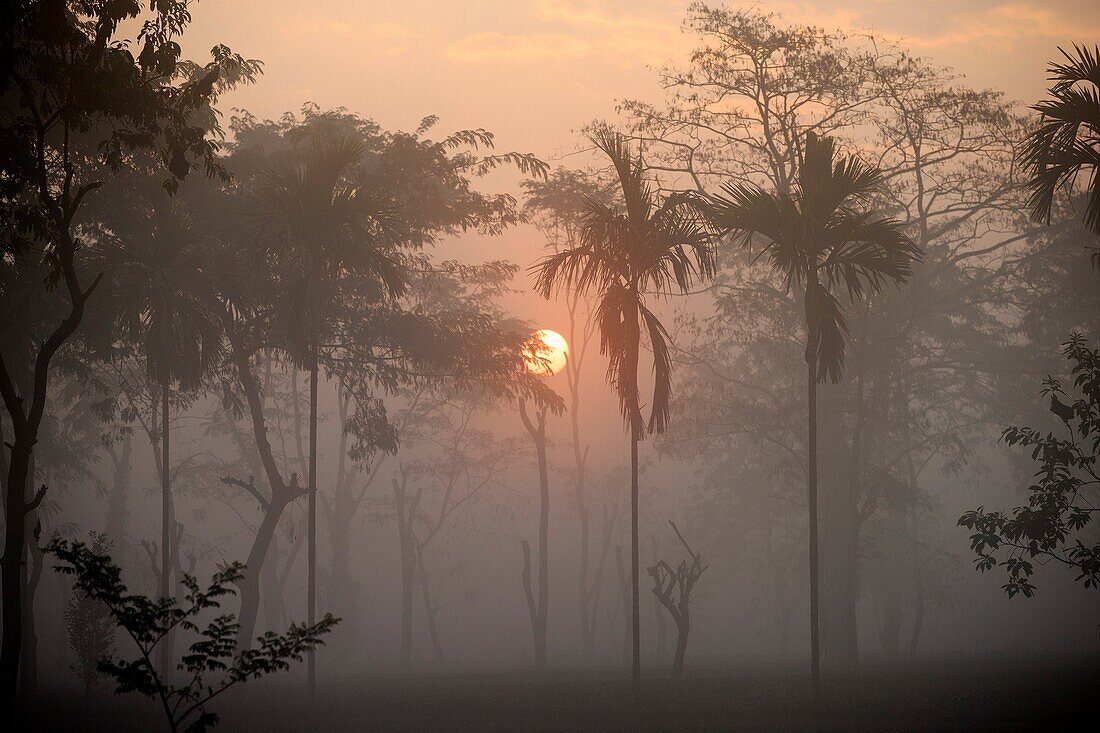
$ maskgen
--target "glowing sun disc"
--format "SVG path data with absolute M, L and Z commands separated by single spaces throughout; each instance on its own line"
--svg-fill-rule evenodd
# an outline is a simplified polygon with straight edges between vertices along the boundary
M 548 329 L 540 329 L 531 336 L 532 345 L 531 350 L 532 356 L 527 358 L 528 369 L 534 374 L 541 376 L 551 376 L 560 372 L 567 364 L 568 345 L 563 336 L 555 331 Z

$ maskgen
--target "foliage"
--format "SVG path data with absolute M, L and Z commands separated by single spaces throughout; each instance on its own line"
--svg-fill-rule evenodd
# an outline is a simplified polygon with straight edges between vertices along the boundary
M 339 621 L 329 615 L 313 626 L 293 624 L 282 636 L 270 631 L 259 637 L 255 649 L 236 652 L 237 621 L 232 614 L 219 614 L 200 628 L 197 617 L 220 607 L 221 599 L 234 593 L 231 586 L 242 578 L 243 565 L 230 563 L 214 575 L 208 587 L 202 590 L 194 577 L 185 574 L 182 583 L 187 588 L 182 606 L 175 598 L 151 599 L 142 595 L 130 594 L 120 578 L 120 571 L 110 557 L 82 543 L 56 539 L 46 549 L 60 561 L 55 570 L 75 577 L 75 591 L 107 607 L 110 617 L 135 643 L 139 656 L 130 660 L 107 657 L 98 662 L 98 670 L 114 679 L 117 693 L 135 692 L 159 700 L 171 730 L 203 731 L 217 724 L 218 716 L 205 708 L 211 700 L 238 683 L 288 669 L 291 661 L 297 661 L 323 643 L 322 639 Z M 177 686 L 161 678 L 152 660 L 154 650 L 173 628 L 197 633 L 199 637 L 182 656 L 178 669 L 187 674 L 185 683 Z
M 706 198 L 705 215 L 721 232 L 741 234 L 745 246 L 751 246 L 753 234 L 764 237 L 763 251 L 773 267 L 784 279 L 788 290 L 806 288 L 806 320 L 812 338 L 807 342 L 806 361 L 815 363 L 819 380 L 839 381 L 843 367 L 847 324 L 835 292 L 842 288 L 854 302 L 880 291 L 886 282 L 902 283 L 910 276 L 912 263 L 920 258 L 919 250 L 895 219 L 881 216 L 865 206 L 884 180 L 880 170 L 862 163 L 857 157 L 836 158 L 834 140 L 810 133 L 805 142 L 805 155 L 792 190 L 772 193 L 750 184 L 723 184 L 723 193 Z
M 592 141 L 614 164 L 623 198 L 622 208 L 595 198 L 585 198 L 578 244 L 545 257 L 532 267 L 536 275 L 536 291 L 548 299 L 554 291 L 573 290 L 598 296 L 595 316 L 601 336 L 601 352 L 609 358 L 607 378 L 618 396 L 623 417 L 635 435 L 641 436 L 646 427 L 640 411 L 637 381 L 638 350 L 642 329 L 648 335 L 654 361 L 655 380 L 647 431 L 662 433 L 668 424 L 672 392 L 670 344 L 667 331 L 646 303 L 646 294 L 663 296 L 675 291 L 686 293 L 694 283 L 712 277 L 716 260 L 710 234 L 687 199 L 681 196 L 659 197 L 645 179 L 645 167 L 641 156 L 632 152 L 624 136 L 602 128 L 593 132 Z
M 72 669 L 85 685 L 86 689 L 103 682 L 104 678 L 98 667 L 99 661 L 109 656 L 114 650 L 115 625 L 109 608 L 101 601 L 78 589 L 73 589 L 64 612 L 64 617 L 70 645 L 78 658 Z M 108 554 L 113 544 L 105 534 L 92 532 L 90 552 L 102 555 Z
M 1034 217 L 1049 224 L 1055 195 L 1059 188 L 1074 186 L 1079 175 L 1090 172 L 1087 187 L 1087 202 L 1081 219 L 1093 234 L 1100 234 L 1100 46 L 1090 47 L 1074 45 L 1073 54 L 1059 47 L 1065 61 L 1051 63 L 1048 67 L 1048 77 L 1053 84 L 1050 89 L 1051 97 L 1034 105 L 1032 109 L 1040 114 L 1039 126 L 1026 138 L 1021 149 L 1021 160 L 1032 176 L 1027 184 L 1031 194 L 1028 203 Z M 1094 250 L 1094 262 L 1100 267 L 1100 250 Z
M 964 513 L 957 523 L 972 531 L 971 546 L 976 555 L 975 566 L 983 572 L 998 566 L 1005 568 L 1008 578 L 1002 589 L 1011 597 L 1019 594 L 1030 598 L 1036 590 L 1030 579 L 1035 569 L 1033 561 L 1053 560 L 1077 572 L 1075 579 L 1087 588 L 1100 588 L 1100 542 L 1089 543 L 1086 530 L 1096 509 L 1088 495 L 1099 487 L 1098 462 L 1100 458 L 1100 350 L 1090 348 L 1086 338 L 1074 333 L 1064 345 L 1063 355 L 1070 364 L 1074 387 L 1081 395 L 1068 405 L 1061 400 L 1067 395 L 1058 379 L 1047 376 L 1041 395 L 1050 397 L 1051 411 L 1064 423 L 1065 437 L 1031 427 L 1010 426 L 1001 437 L 1005 445 L 1031 448 L 1032 459 L 1039 463 L 1035 482 L 1027 487 L 1029 504 L 1007 511 L 986 512 L 983 507 Z

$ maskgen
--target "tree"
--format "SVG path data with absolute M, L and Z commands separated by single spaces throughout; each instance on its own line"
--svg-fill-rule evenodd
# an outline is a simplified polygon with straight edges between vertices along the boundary
M 595 620 L 603 571 L 591 578 L 591 510 L 588 492 L 588 446 L 582 439 L 580 425 L 582 370 L 595 329 L 590 298 L 572 290 L 565 294 L 568 323 L 566 338 L 569 348 L 565 370 L 569 400 L 569 415 L 572 438 L 574 498 L 580 526 L 580 551 L 577 592 L 582 648 L 586 659 L 591 659 L 595 649 Z M 584 210 L 586 199 L 608 201 L 612 195 L 610 186 L 594 172 L 556 169 L 545 180 L 535 179 L 523 182 L 523 188 L 527 196 L 524 211 L 547 240 L 547 246 L 557 251 L 579 245 L 579 221 Z
M 671 387 L 671 364 L 667 330 L 646 304 L 647 295 L 663 296 L 675 290 L 686 293 L 694 282 L 712 277 L 715 266 L 714 254 L 707 231 L 688 202 L 682 197 L 659 198 L 645 180 L 643 158 L 632 153 L 624 137 L 607 129 L 597 129 L 591 141 L 613 162 L 624 204 L 622 209 L 594 200 L 587 200 L 578 245 L 545 257 L 532 268 L 536 274 L 535 290 L 548 299 L 555 291 L 574 290 L 597 297 L 596 318 L 601 336 L 601 352 L 609 358 L 607 377 L 620 402 L 621 411 L 629 429 L 631 446 L 632 629 L 632 679 L 636 690 L 640 679 L 639 543 L 638 530 L 638 445 L 645 432 L 662 433 L 669 422 Z M 644 327 L 654 359 L 655 380 L 648 424 L 642 417 L 638 384 L 640 344 Z
M 435 124 L 435 118 L 426 119 L 414 135 L 381 135 L 374 123 L 338 112 L 323 114 L 308 110 L 304 123 L 283 132 L 291 144 L 269 154 L 256 170 L 249 195 L 252 205 L 250 239 L 259 253 L 276 258 L 285 290 L 280 315 L 290 356 L 310 370 L 310 406 L 307 549 L 309 621 L 316 610 L 316 540 L 317 394 L 324 339 L 339 329 L 333 309 L 353 291 L 377 302 L 392 301 L 406 291 L 411 252 L 433 241 L 439 231 L 507 225 L 516 218 L 514 201 L 469 193 L 468 180 L 458 171 L 471 168 L 476 176 L 505 163 L 515 165 L 521 172 L 541 174 L 546 166 L 532 156 L 521 154 L 474 156 L 464 152 L 448 155 L 457 148 L 493 147 L 493 136 L 485 131 L 463 131 L 435 143 L 418 138 Z M 436 182 L 446 184 L 420 202 L 412 195 Z M 403 156 L 412 167 L 399 170 L 387 167 Z M 370 398 L 356 401 L 367 411 L 378 404 Z M 441 200 L 458 206 L 435 211 Z M 310 685 L 315 683 L 313 660 L 309 659 Z M 361 380 L 345 380 L 345 386 L 359 384 Z M 378 151 L 378 143 L 388 144 L 389 150 Z
M 98 667 L 99 661 L 113 653 L 114 647 L 115 626 L 108 607 L 102 602 L 75 588 L 71 593 L 64 612 L 64 618 L 70 646 L 76 654 L 77 660 L 72 669 L 84 684 L 86 695 L 95 686 L 103 683 L 104 677 Z M 106 535 L 92 532 L 89 551 L 98 555 L 107 555 L 113 544 Z
M 865 206 L 883 180 L 881 172 L 853 157 L 836 159 L 834 141 L 809 132 L 794 187 L 790 191 L 771 193 L 750 184 L 724 184 L 722 194 L 706 197 L 706 215 L 720 232 L 742 234 L 742 245 L 749 247 L 755 234 L 765 238 L 763 248 L 773 268 L 784 277 L 788 290 L 796 288 L 804 291 L 804 322 L 808 333 L 806 346 L 808 423 L 807 436 L 807 496 L 809 512 L 811 671 L 816 690 L 820 671 L 818 608 L 817 386 L 820 380 L 839 381 L 843 366 L 847 324 L 835 290 L 843 286 L 854 302 L 878 292 L 887 281 L 902 284 L 910 275 L 912 262 L 921 255 L 895 219 L 879 217 Z
M 1034 483 L 1027 487 L 1029 504 L 1006 512 L 999 511 L 987 512 L 981 507 L 963 514 L 957 524 L 973 531 L 970 539 L 977 569 L 983 572 L 999 566 L 1008 574 L 1003 589 L 1010 598 L 1019 594 L 1030 598 L 1037 588 L 1030 582 L 1035 562 L 1051 561 L 1069 568 L 1086 588 L 1100 588 L 1100 542 L 1089 543 L 1084 533 L 1097 509 L 1090 497 L 1100 484 L 1100 350 L 1091 347 L 1081 334 L 1075 332 L 1064 345 L 1062 354 L 1070 365 L 1074 389 L 1081 395 L 1067 404 L 1062 398 L 1069 398 L 1060 380 L 1047 376 L 1041 395 L 1050 399 L 1050 411 L 1064 424 L 1063 438 L 1036 428 L 1012 426 L 1005 429 L 1001 439 L 1006 445 L 1030 448 L 1033 459 L 1038 462 Z
M 547 620 L 549 601 L 549 486 L 547 456 L 546 421 L 547 412 L 544 407 L 536 411 L 534 421 L 529 416 L 525 401 L 520 400 L 519 409 L 522 422 L 534 445 L 537 457 L 540 491 L 538 581 L 537 596 L 531 582 L 531 555 L 529 542 L 525 539 L 520 542 L 523 554 L 523 585 L 532 629 L 535 651 L 536 668 L 545 669 L 547 662 Z
M 85 202 L 135 157 L 147 152 L 149 167 L 158 172 L 167 169 L 171 189 L 196 166 L 214 175 L 219 171 L 206 109 L 222 85 L 253 77 L 259 68 L 221 45 L 213 47 L 213 60 L 203 67 L 181 62 L 178 40 L 191 20 L 186 0 L 153 3 L 139 34 L 140 52 L 136 58 L 115 37 L 120 22 L 139 16 L 139 4 L 109 1 L 16 3 L 7 15 L 0 40 L 7 52 L 0 63 L 0 91 L 5 116 L 0 132 L 3 249 L 5 289 L 11 278 L 32 271 L 52 285 L 57 314 L 27 342 L 6 342 L 0 363 L 0 389 L 14 432 L 8 475 L 9 487 L 26 487 L 30 458 L 46 408 L 51 362 L 80 327 L 86 304 L 99 284 L 98 276 L 81 273 L 78 260 L 91 235 L 82 215 Z M 21 588 L 25 565 L 26 519 L 42 499 L 42 488 L 31 498 L 21 489 L 10 490 L 5 501 L 6 536 L 3 557 L 3 646 L 0 655 L 0 693 L 9 704 L 15 693 L 22 633 Z M 15 372 L 24 370 L 33 376 L 22 389 L 16 385 Z
M 117 225 L 97 253 L 96 267 L 109 274 L 105 292 L 97 306 L 112 325 L 104 332 L 134 342 L 145 359 L 145 375 L 159 387 L 159 428 L 156 434 L 160 449 L 159 466 L 161 477 L 161 524 L 160 595 L 166 599 L 172 592 L 171 529 L 175 523 L 171 489 L 170 426 L 172 383 L 184 392 L 196 390 L 221 352 L 222 337 L 216 306 L 213 267 L 201 233 L 192 221 L 188 208 L 178 197 L 169 199 L 160 189 L 148 190 L 148 181 L 137 181 L 126 200 L 133 208 L 128 219 Z M 171 665 L 172 637 L 161 646 L 161 676 L 167 679 Z
M 1090 172 L 1086 186 L 1087 200 L 1081 218 L 1087 229 L 1100 236 L 1100 47 L 1075 46 L 1072 54 L 1059 47 L 1065 62 L 1052 62 L 1048 67 L 1051 97 L 1031 106 L 1040 116 L 1038 127 L 1031 132 L 1022 145 L 1020 157 L 1031 176 L 1027 183 L 1030 194 L 1028 204 L 1034 218 L 1049 224 L 1055 195 L 1060 188 L 1074 186 L 1079 175 Z M 1100 249 L 1093 247 L 1093 262 L 1100 268 Z
M 694 2 L 683 26 L 700 40 L 687 63 L 665 66 L 658 72 L 668 102 L 660 106 L 627 99 L 620 104 L 632 136 L 645 148 L 647 162 L 671 186 L 713 191 L 720 183 L 750 181 L 770 190 L 787 191 L 796 179 L 807 133 L 834 136 L 884 171 L 878 207 L 901 220 L 925 256 L 905 290 L 884 290 L 851 314 L 846 379 L 819 389 L 819 418 L 839 427 L 819 435 L 822 652 L 826 665 L 858 665 L 857 601 L 869 590 L 860 571 L 876 550 L 863 530 L 883 512 L 882 489 L 874 477 L 894 475 L 887 487 L 908 485 L 907 459 L 912 458 L 918 483 L 934 482 L 935 467 L 944 463 L 961 472 L 981 457 L 970 448 L 980 444 L 984 433 L 1002 425 L 1002 386 L 1034 360 L 1009 334 L 1020 300 L 1034 296 L 1016 278 L 1044 258 L 1032 243 L 1036 227 L 1027 226 L 1014 152 L 1027 123 L 999 91 L 972 88 L 954 71 L 934 65 L 888 39 L 785 22 L 776 14 Z M 768 444 L 797 448 L 796 470 L 804 475 L 804 449 L 781 422 L 805 410 L 804 403 L 790 403 L 782 353 L 801 329 L 798 317 L 772 330 L 773 316 L 799 311 L 781 277 L 723 249 L 720 276 L 707 291 L 716 306 L 696 341 L 684 344 L 677 361 L 699 366 L 677 371 L 698 384 L 708 411 L 688 420 L 700 441 L 746 456 L 732 441 L 737 434 L 755 440 L 752 429 L 737 425 L 736 414 L 768 430 Z M 708 436 L 708 416 L 723 417 Z M 1049 236 L 1059 236 L 1066 226 L 1057 223 Z M 735 364 L 747 362 L 752 370 L 747 376 Z M 924 501 L 907 505 L 919 513 Z
M 125 632 L 137 647 L 138 657 L 130 660 L 105 657 L 98 662 L 98 670 L 115 680 L 116 693 L 136 692 L 159 701 L 170 730 L 204 731 L 218 724 L 218 715 L 206 709 L 210 701 L 241 682 L 288 669 L 291 661 L 301 662 L 302 656 L 323 643 L 322 639 L 339 621 L 329 614 L 313 626 L 292 624 L 284 635 L 268 632 L 258 638 L 258 649 L 238 651 L 235 641 L 238 625 L 233 614 L 219 614 L 200 629 L 195 618 L 204 612 L 220 608 L 221 598 L 234 592 L 230 586 L 240 578 L 242 565 L 231 562 L 214 575 L 207 589 L 201 589 L 194 577 L 185 574 L 181 582 L 188 589 L 184 606 L 172 598 L 153 599 L 128 592 L 120 577 L 120 571 L 108 555 L 98 553 L 82 543 L 55 539 L 47 549 L 62 563 L 55 570 L 75 578 L 75 590 L 106 607 L 114 624 Z M 177 669 L 187 673 L 186 684 L 173 685 L 158 674 L 152 660 L 155 648 L 176 627 L 197 633 L 199 637 L 182 657 Z
M 658 560 L 648 570 L 653 582 L 652 592 L 661 605 L 666 609 L 677 625 L 677 641 L 672 669 L 672 677 L 677 678 L 682 675 L 688 639 L 690 632 L 690 609 L 691 595 L 695 585 L 707 567 L 702 560 L 702 555 L 693 551 L 671 519 L 670 524 L 682 544 L 687 551 L 691 562 L 681 561 L 674 569 L 665 559 Z

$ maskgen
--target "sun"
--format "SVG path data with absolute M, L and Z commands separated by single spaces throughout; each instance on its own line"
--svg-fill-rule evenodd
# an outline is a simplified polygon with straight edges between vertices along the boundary
M 529 370 L 539 376 L 551 376 L 560 372 L 566 366 L 568 353 L 568 345 L 564 337 L 557 332 L 549 329 L 541 329 L 533 333 L 529 342 L 529 355 L 525 357 Z

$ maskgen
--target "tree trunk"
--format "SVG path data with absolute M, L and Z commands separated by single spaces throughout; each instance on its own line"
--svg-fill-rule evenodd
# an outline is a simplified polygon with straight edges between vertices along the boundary
M 264 510 L 264 516 L 253 542 L 242 577 L 238 585 L 240 590 L 241 606 L 238 618 L 239 626 L 237 644 L 239 650 L 250 649 L 254 636 L 260 601 L 260 578 L 265 560 L 276 529 L 287 502 L 273 500 Z
M 307 624 L 312 626 L 316 621 L 316 564 L 317 454 L 318 386 L 318 363 L 316 345 L 314 345 L 311 352 L 310 375 L 309 456 L 307 552 L 308 575 L 307 582 Z M 315 654 L 312 650 L 307 653 L 307 674 L 310 696 L 316 695 L 316 663 Z
M 25 586 L 26 520 L 27 512 L 26 486 L 29 479 L 29 465 L 34 433 L 28 429 L 17 429 L 11 452 L 12 456 L 9 468 L 7 493 L 4 553 L 2 558 L 3 626 L 3 643 L 0 655 L 0 683 L 3 689 L 5 708 L 14 705 L 19 673 L 23 623 L 23 590 Z
M 171 507 L 170 444 L 169 408 L 170 388 L 169 380 L 165 377 L 161 384 L 161 436 L 162 531 L 161 544 L 161 565 L 159 598 L 169 598 L 171 591 L 171 542 L 172 514 Z M 163 680 L 169 680 L 172 661 L 172 633 L 170 630 L 160 645 L 160 675 Z
M 415 552 L 411 535 L 411 508 L 406 503 L 405 485 L 394 478 L 393 483 L 396 520 L 398 531 L 400 552 L 402 600 L 400 650 L 400 665 L 403 670 L 407 669 L 411 659 L 414 584 L 416 568 Z
M 663 662 L 666 658 L 667 648 L 667 641 L 665 611 L 659 598 L 654 594 L 653 601 L 653 605 L 657 632 L 656 641 L 656 657 Z M 655 563 L 659 560 L 657 538 L 654 536 L 651 543 L 652 549 L 652 562 Z
M 526 410 L 525 403 L 520 401 L 520 413 L 522 420 L 534 443 L 537 455 L 540 489 L 538 599 L 533 599 L 530 584 L 530 555 L 529 546 L 524 541 L 524 576 L 525 590 L 531 613 L 531 619 L 535 648 L 536 668 L 540 670 L 546 668 L 546 639 L 548 604 L 548 555 L 549 495 L 545 422 L 546 412 L 540 409 L 536 416 L 537 424 L 531 421 Z
M 418 546 L 416 550 L 417 574 L 420 580 L 422 598 L 429 634 L 436 660 L 439 664 L 443 664 L 443 654 L 435 618 L 437 610 L 432 603 L 431 596 L 430 579 L 427 573 L 423 558 L 423 546 Z
M 817 413 L 817 388 L 818 378 L 817 369 L 818 349 L 813 302 L 816 290 L 816 280 L 812 278 L 807 284 L 806 309 L 808 331 L 806 356 L 807 368 L 808 425 L 807 434 L 808 458 L 807 491 L 809 522 L 809 585 L 811 664 L 811 676 L 815 697 L 819 694 L 820 684 L 819 590 L 818 537 Z
M 129 514 L 128 506 L 131 478 L 132 436 L 128 432 L 123 438 L 119 454 L 112 452 L 113 484 L 109 495 L 105 525 L 107 535 L 114 547 L 116 557 L 126 557 L 127 549 L 127 522 Z
M 679 678 L 683 674 L 684 662 L 690 629 L 690 621 L 687 615 L 687 610 L 686 605 L 681 610 L 682 617 L 678 623 L 678 629 L 676 646 L 671 675 L 673 679 Z
M 37 684 L 37 657 L 38 639 L 36 630 L 34 602 L 44 563 L 44 554 L 39 544 L 40 536 L 40 526 L 35 516 L 36 512 L 32 512 L 27 515 L 27 523 L 36 522 L 28 544 L 29 575 L 24 573 L 23 605 L 23 643 L 21 653 L 20 676 L 20 684 L 25 700 L 29 700 L 33 697 Z M 34 466 L 35 461 L 32 453 L 28 490 L 33 489 Z

